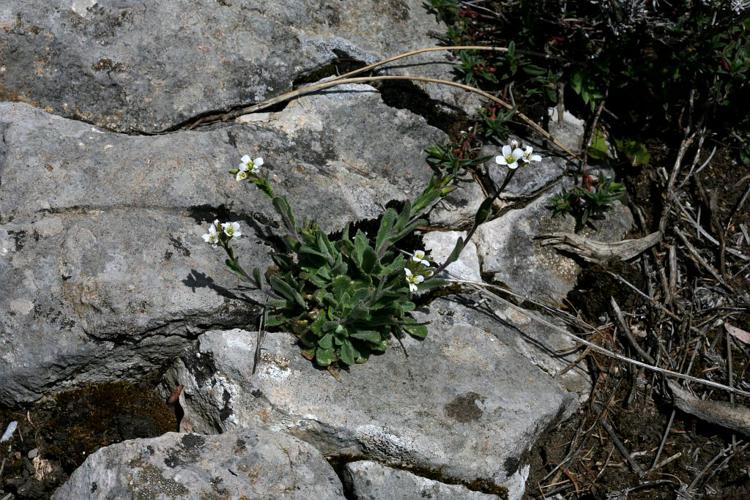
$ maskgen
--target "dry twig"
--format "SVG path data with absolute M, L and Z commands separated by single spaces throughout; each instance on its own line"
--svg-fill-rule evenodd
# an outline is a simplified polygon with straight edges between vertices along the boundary
M 481 282 L 457 279 L 450 279 L 451 282 L 469 285 L 492 300 L 499 300 L 504 304 L 524 314 L 533 320 L 550 328 L 584 345 L 588 346 L 594 351 L 612 358 L 652 371 L 659 373 L 667 377 L 675 378 L 699 384 L 750 398 L 750 392 L 709 380 L 691 376 L 655 366 L 621 355 L 571 333 L 565 329 L 546 320 L 492 293 L 488 292 L 486 288 L 498 290 L 513 296 L 527 300 L 529 298 L 514 293 L 506 289 Z M 537 305 L 553 310 L 547 306 L 538 302 L 530 301 Z M 589 325 L 590 330 L 595 332 L 596 328 Z
M 626 261 L 634 258 L 661 241 L 662 234 L 657 231 L 641 238 L 626 240 L 611 243 L 596 241 L 574 233 L 555 232 L 538 236 L 543 246 L 551 245 L 558 250 L 574 254 L 587 261 L 601 264 L 616 261 Z
M 702 400 L 692 395 L 687 391 L 680 388 L 679 385 L 671 381 L 667 381 L 668 387 L 672 393 L 675 406 L 686 413 L 693 415 L 705 421 L 734 431 L 750 437 L 750 409 L 743 407 L 733 407 L 729 404 L 717 401 L 706 400 Z

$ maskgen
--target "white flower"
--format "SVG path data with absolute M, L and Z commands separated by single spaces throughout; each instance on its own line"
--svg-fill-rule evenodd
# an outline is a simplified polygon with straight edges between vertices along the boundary
M 222 227 L 224 233 L 230 238 L 242 236 L 241 235 L 239 222 L 229 222 L 221 224 L 221 229 Z
M 409 285 L 409 288 L 412 293 L 416 292 L 418 289 L 418 285 L 424 281 L 424 276 L 420 275 L 414 275 L 410 269 L 404 267 L 404 271 L 406 276 L 406 280 Z
M 523 158 L 522 158 L 524 162 L 529 163 L 533 161 L 535 162 L 539 162 L 542 160 L 541 156 L 537 154 L 533 154 L 533 149 L 531 146 L 527 146 L 524 151 L 523 154 Z
M 511 144 L 503 146 L 502 151 L 502 155 L 496 156 L 496 163 L 500 165 L 506 166 L 511 169 L 516 169 L 518 166 L 518 160 L 522 158 L 524 154 L 523 150 L 519 149 L 517 141 L 511 141 Z
M 245 179 L 247 179 L 248 175 L 247 171 L 239 170 L 236 175 L 236 179 L 237 181 L 241 181 Z
M 426 253 L 422 250 L 417 250 L 412 257 L 412 260 L 421 264 L 426 267 L 430 267 L 430 263 L 429 261 L 425 259 Z
M 219 221 L 217 220 L 209 227 L 208 232 L 202 236 L 205 242 L 210 244 L 214 247 L 216 247 L 219 241 L 219 235 L 217 231 L 217 226 Z
M 243 179 L 247 177 L 247 174 L 257 174 L 260 168 L 264 163 L 263 159 L 259 157 L 253 160 L 249 155 L 244 155 L 241 160 L 239 167 L 240 172 L 247 172 L 243 178 Z M 238 180 L 242 180 L 238 174 Z

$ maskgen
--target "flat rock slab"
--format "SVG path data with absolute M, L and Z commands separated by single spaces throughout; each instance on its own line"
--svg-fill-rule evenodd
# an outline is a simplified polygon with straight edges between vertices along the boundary
M 430 223 L 435 226 L 453 230 L 466 229 L 470 227 L 479 208 L 486 195 L 478 183 L 473 179 L 469 177 L 463 177 L 458 180 L 456 189 L 445 198 L 439 202 L 429 215 Z
M 209 436 L 194 434 L 167 433 L 157 438 L 132 440 L 102 448 L 90 456 L 53 495 L 52 499 L 157 499 L 236 498 L 259 499 L 275 498 L 304 500 L 313 499 L 344 499 L 343 488 L 333 469 L 313 447 L 291 436 L 257 427 L 244 429 L 240 432 Z
M 552 190 L 522 208 L 511 210 L 499 217 L 480 226 L 476 232 L 475 239 L 484 276 L 491 276 L 493 281 L 507 286 L 517 293 L 558 304 L 574 287 L 581 269 L 574 259 L 559 253 L 550 247 L 542 247 L 536 238 L 543 234 L 555 232 L 574 232 L 575 222 L 572 216 L 552 217 L 552 212 L 547 207 L 556 190 Z M 620 241 L 632 226 L 633 220 L 629 210 L 617 201 L 604 220 L 593 222 L 598 230 L 585 229 L 581 234 L 600 241 Z
M 335 376 L 316 368 L 301 356 L 293 335 L 269 332 L 263 343 L 261 362 L 253 375 L 256 333 L 239 330 L 209 332 L 199 338 L 199 352 L 184 356 L 167 375 L 165 386 L 186 385 L 180 400 L 192 428 L 202 431 L 231 429 L 260 422 L 282 428 L 310 442 L 328 456 L 373 460 L 449 483 L 460 483 L 492 493 L 504 491 L 504 483 L 518 470 L 522 455 L 549 424 L 575 404 L 576 396 L 565 391 L 555 380 L 529 363 L 508 338 L 516 334 L 498 322 L 480 318 L 484 315 L 440 299 L 431 306 L 431 313 L 419 314 L 419 321 L 431 321 L 427 339 L 422 342 L 407 338 L 403 341 L 409 357 L 396 345 L 384 355 Z
M 520 166 L 499 198 L 503 200 L 528 199 L 536 196 L 560 180 L 565 173 L 567 161 L 563 157 L 551 156 L 548 152 L 535 150 L 535 153 L 539 153 L 542 157 L 542 161 Z M 486 147 L 482 149 L 482 155 L 494 155 L 486 164 L 489 176 L 497 189 L 501 186 L 508 172 L 507 167 L 496 164 L 494 157 L 501 153 L 498 149 L 493 150 Z M 518 139 L 522 144 L 524 142 Z
M 479 262 L 476 245 L 471 241 L 466 243 L 458 259 L 446 268 L 443 274 L 450 278 L 480 282 L 482 281 Z M 446 261 L 453 250 L 458 238 L 466 238 L 466 232 L 454 231 L 434 231 L 424 234 L 423 239 L 425 250 L 429 251 L 431 260 L 438 265 Z
M 393 469 L 371 461 L 359 461 L 346 464 L 345 469 L 345 480 L 353 496 L 359 500 L 411 500 L 417 498 L 427 498 L 435 500 L 491 500 L 500 498 L 499 496 L 473 491 L 463 486 L 446 484 L 419 476 L 402 470 Z
M 437 44 L 430 34 L 444 31 L 418 0 L 279 0 L 271 2 L 256 0 L 183 0 L 168 2 L 147 0 L 9 0 L 0 6 L 0 100 L 23 101 L 44 109 L 118 131 L 154 133 L 169 130 L 190 119 L 206 113 L 256 103 L 291 88 L 294 83 L 330 66 L 327 75 L 334 74 L 338 59 L 371 62 L 404 51 Z M 443 56 L 437 56 L 439 67 L 426 73 L 449 75 L 451 68 Z
M 108 132 L 77 121 L 61 118 L 22 104 L 0 103 L 0 156 L 2 179 L 0 190 L 0 222 L 90 208 L 159 209 L 192 209 L 224 207 L 238 216 L 273 217 L 270 201 L 253 187 L 237 182 L 226 172 L 237 165 L 242 155 L 262 156 L 276 192 L 287 195 L 300 214 L 316 218 L 324 228 L 339 229 L 348 221 L 378 217 L 385 202 L 404 199 L 422 190 L 432 172 L 424 160 L 423 148 L 443 140 L 445 135 L 414 114 L 386 106 L 372 87 L 357 85 L 321 95 L 302 98 L 281 112 L 252 115 L 242 123 L 215 130 L 177 132 L 159 136 L 132 136 Z
M 315 218 L 325 229 L 338 230 L 347 222 L 378 217 L 387 201 L 410 198 L 420 191 L 432 174 L 421 151 L 428 145 L 445 137 L 414 114 L 385 106 L 371 87 L 358 86 L 336 93 L 304 98 L 277 114 L 253 115 L 253 121 L 213 130 L 177 132 L 160 136 L 132 136 L 104 131 L 84 123 L 55 116 L 23 104 L 0 103 L 0 354 L 0 403 L 31 402 L 60 385 L 137 377 L 179 354 L 186 338 L 193 338 L 206 329 L 234 327 L 251 323 L 257 311 L 242 298 L 257 299 L 257 292 L 236 290 L 239 280 L 223 267 L 223 253 L 206 245 L 200 237 L 214 218 L 241 222 L 243 234 L 237 244 L 245 267 L 265 269 L 270 262 L 266 231 L 276 218 L 268 199 L 250 185 L 236 182 L 227 172 L 245 153 L 262 156 L 277 192 L 286 194 L 300 217 Z
M 223 266 L 221 256 L 201 240 L 202 227 L 186 213 L 151 210 L 112 209 L 48 215 L 35 222 L 13 222 L 0 225 L 0 378 L 0 402 L 28 402 L 71 384 L 135 378 L 155 369 L 184 348 L 186 338 L 195 337 L 208 325 L 238 326 L 252 320 L 255 310 L 242 301 L 230 298 L 237 281 Z M 240 241 L 239 249 L 256 258 L 247 260 L 253 265 L 265 264 L 265 248 L 247 238 Z

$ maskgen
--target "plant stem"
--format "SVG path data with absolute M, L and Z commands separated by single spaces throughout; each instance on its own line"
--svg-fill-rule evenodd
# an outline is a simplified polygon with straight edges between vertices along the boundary
M 492 206 L 499 196 L 507 186 L 515 174 L 516 169 L 508 170 L 508 171 L 503 182 L 500 187 L 491 197 L 487 198 L 483 204 L 490 198 L 490 206 Z M 460 253 L 452 259 L 450 257 L 442 264 L 437 268 L 434 274 L 436 276 L 443 271 L 460 257 Z M 471 239 L 478 228 L 484 221 L 475 221 L 475 222 L 467 234 L 463 244 L 466 245 Z

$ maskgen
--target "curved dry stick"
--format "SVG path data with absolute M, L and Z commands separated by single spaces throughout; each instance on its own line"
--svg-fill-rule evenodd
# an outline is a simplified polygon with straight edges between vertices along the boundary
M 505 47 L 485 46 L 441 46 L 439 47 L 430 47 L 418 49 L 398 54 L 335 77 L 329 79 L 328 81 L 334 81 L 352 77 L 355 75 L 363 73 L 392 62 L 424 53 L 441 51 L 462 50 L 492 51 L 497 52 L 506 52 L 509 50 Z M 188 128 L 193 129 L 204 123 L 231 119 L 243 114 L 255 111 L 292 99 L 301 95 L 297 90 L 292 90 L 284 93 L 255 105 L 224 113 L 218 117 L 205 117 L 196 121 Z
M 485 46 L 443 46 L 439 47 L 431 47 L 418 49 L 402 53 L 376 62 L 355 70 L 349 72 L 331 79 L 336 80 L 353 77 L 355 75 L 363 73 L 392 62 L 424 53 L 440 51 L 463 50 L 489 51 L 498 52 L 506 52 L 509 50 L 505 47 Z
M 358 77 L 332 80 L 318 83 L 297 89 L 267 100 L 261 103 L 238 110 L 229 115 L 224 115 L 230 118 L 243 114 L 253 113 L 288 100 L 336 86 L 347 84 L 366 83 L 378 81 L 409 80 L 451 86 L 475 93 L 492 101 L 514 112 L 531 128 L 548 140 L 573 159 L 579 159 L 579 156 L 560 143 L 539 125 L 524 114 L 514 110 L 513 106 L 489 93 L 468 85 L 451 81 L 419 76 L 401 75 L 389 75 L 385 76 Z

